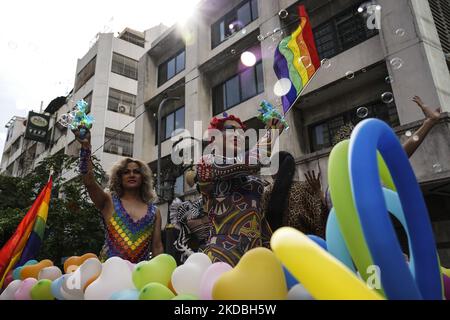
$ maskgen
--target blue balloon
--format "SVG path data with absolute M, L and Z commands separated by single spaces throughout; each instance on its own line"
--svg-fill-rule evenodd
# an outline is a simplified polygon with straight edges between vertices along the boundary
M 58 300 L 66 300 L 63 296 L 61 292 L 61 288 L 63 284 L 64 279 L 64 275 L 60 277 L 52 282 L 51 287 L 51 291 L 53 296 Z
M 110 300 L 139 300 L 139 291 L 134 289 L 127 289 L 129 290 L 125 290 L 117 292 L 111 295 Z
M 351 270 L 356 273 L 355 267 L 349 251 L 342 234 L 339 226 L 336 214 L 334 207 L 330 212 L 327 222 L 326 229 L 326 240 L 327 246 L 329 253 L 339 260 Z
M 25 266 L 37 264 L 39 262 L 35 260 L 29 260 L 22 266 L 15 268 L 13 272 L 13 279 L 16 280 L 20 280 L 20 273 L 21 271 Z
M 327 244 L 325 240 L 320 237 L 319 237 L 315 235 L 306 235 L 317 244 L 323 248 L 324 250 L 328 251 L 327 246 Z
M 292 287 L 293 287 L 299 283 L 295 277 L 283 266 L 284 276 L 285 274 L 286 283 L 289 291 Z
M 374 262 L 381 269 L 381 280 L 386 296 L 390 299 L 422 299 L 441 300 L 443 297 L 441 272 L 432 229 L 428 213 L 423 196 L 407 156 L 402 147 L 396 135 L 388 125 L 378 119 L 369 119 L 360 123 L 353 132 L 350 143 L 349 160 L 350 177 L 353 196 L 367 244 Z M 397 190 L 404 212 L 404 220 L 409 239 L 411 258 L 411 272 L 406 262 L 388 213 L 380 181 L 377 158 L 377 150 L 380 152 L 389 169 Z

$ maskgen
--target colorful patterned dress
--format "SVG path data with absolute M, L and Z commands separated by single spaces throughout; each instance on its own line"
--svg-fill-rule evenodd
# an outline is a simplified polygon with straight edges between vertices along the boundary
M 246 154 L 246 161 L 227 161 L 219 156 L 209 155 L 203 157 L 197 167 L 197 172 L 200 190 L 203 197 L 204 207 L 212 223 L 211 233 L 206 246 L 203 252 L 209 256 L 213 262 L 225 262 L 233 266 L 238 263 L 243 254 L 256 247 L 269 246 L 271 231 L 269 226 L 264 217 L 261 205 L 261 199 L 264 189 L 264 182 L 255 176 L 261 168 L 260 157 L 263 153 L 258 150 L 268 150 L 271 143 L 271 135 L 270 130 L 260 141 L 256 147 Z M 261 149 L 262 144 L 266 147 Z
M 101 260 L 104 261 L 111 257 L 117 256 L 133 263 L 137 263 L 141 261 L 149 260 L 151 253 L 151 242 L 154 229 L 154 225 L 156 214 L 156 206 L 149 204 L 146 215 L 137 221 L 134 221 L 124 208 L 120 199 L 114 195 L 113 197 L 114 211 L 112 216 L 108 221 L 104 222 L 106 231 L 106 235 L 105 244 L 100 255 Z

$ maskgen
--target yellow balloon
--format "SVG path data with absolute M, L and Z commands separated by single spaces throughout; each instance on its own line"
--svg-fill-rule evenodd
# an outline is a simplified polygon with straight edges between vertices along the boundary
M 288 291 L 283 269 L 281 264 L 272 251 L 265 248 L 256 248 L 246 252 L 234 269 L 224 273 L 220 277 L 213 286 L 212 296 L 214 300 L 286 300 Z
M 383 297 L 360 280 L 343 264 L 302 233 L 292 228 L 285 227 L 277 230 L 273 235 L 271 239 L 271 247 L 275 254 L 289 271 L 306 289 L 315 299 L 322 300 L 382 300 Z
M 447 269 L 443 267 L 441 267 L 441 269 L 442 273 L 449 277 L 450 277 L 450 269 Z

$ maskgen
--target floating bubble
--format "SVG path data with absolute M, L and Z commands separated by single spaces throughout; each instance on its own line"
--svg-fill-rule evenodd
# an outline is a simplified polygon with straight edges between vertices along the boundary
M 236 50 L 235 49 L 231 49 L 231 54 L 235 55 L 236 54 Z
M 395 31 L 395 35 L 399 37 L 404 37 L 406 33 L 406 31 L 402 28 L 400 28 Z
M 391 58 L 390 63 L 395 70 L 399 70 L 403 65 L 403 60 L 400 58 L 397 57 L 392 59 Z
M 352 71 L 347 71 L 345 75 L 346 75 L 346 78 L 350 80 L 354 78 L 355 76 L 354 72 Z
M 419 136 L 415 135 L 414 134 L 413 139 L 415 142 L 416 142 L 420 140 Z
M 412 136 L 412 132 L 408 130 L 408 131 L 405 132 L 405 136 L 407 137 L 411 137 Z
M 284 10 L 280 10 L 278 14 L 281 19 L 283 19 L 287 18 L 289 14 L 287 10 L 283 9 Z
M 286 78 L 282 78 L 276 82 L 274 88 L 274 92 L 276 96 L 281 97 L 287 95 L 291 89 L 292 85 L 292 81 Z
M 264 42 L 265 37 L 264 36 L 260 34 L 260 35 L 257 36 L 258 41 L 262 42 L 263 40 Z
M 361 69 L 362 74 L 363 73 L 366 73 L 368 71 L 366 70 L 368 69 L 365 68 Z
M 364 107 L 361 107 L 357 109 L 357 116 L 362 119 L 366 118 L 369 114 L 369 112 L 368 108 Z
M 385 78 L 385 82 L 389 84 L 393 83 L 394 81 L 394 80 L 392 76 L 388 76 Z
M 303 56 L 299 58 L 299 62 L 305 66 L 305 68 L 310 68 L 312 66 L 312 62 L 310 57 L 306 56 Z
M 441 173 L 443 171 L 442 168 L 441 164 L 439 163 L 437 163 L 433 165 L 433 171 L 436 173 Z
M 358 8 L 358 12 L 360 13 L 363 13 L 365 9 L 361 6 Z
M 229 30 L 234 30 L 234 24 L 232 23 L 230 24 L 229 25 Z
M 241 61 L 245 66 L 250 67 L 254 66 L 255 65 L 257 61 L 256 56 L 251 52 L 247 51 L 243 53 L 242 53 L 241 57 Z
M 322 68 L 323 66 L 326 70 L 327 69 L 331 67 L 331 61 L 328 59 L 323 59 L 321 62 Z
M 381 100 L 382 98 L 383 103 L 388 104 L 392 103 L 394 101 L 394 97 L 393 93 L 389 92 L 386 92 L 381 95 Z
M 375 9 L 379 11 L 383 8 L 382 7 L 381 5 L 376 5 Z
M 247 34 L 247 30 L 245 28 L 241 30 L 241 32 L 243 35 Z

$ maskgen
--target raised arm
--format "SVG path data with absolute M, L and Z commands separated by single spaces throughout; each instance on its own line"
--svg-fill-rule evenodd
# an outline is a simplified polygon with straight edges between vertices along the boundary
M 414 135 L 407 140 L 403 145 L 403 147 L 408 156 L 410 158 L 422 143 L 432 128 L 438 123 L 441 113 L 441 108 L 434 110 L 424 104 L 422 100 L 419 96 L 414 96 L 413 100 L 419 107 L 425 115 L 425 119 L 421 127 L 416 131 Z
M 80 172 L 82 176 L 82 180 L 87 189 L 88 193 L 96 208 L 104 214 L 104 210 L 108 203 L 112 201 L 110 195 L 106 193 L 96 181 L 93 170 L 93 166 L 91 158 L 91 149 L 92 149 L 90 141 L 91 139 L 90 131 L 86 129 L 87 131 L 85 137 L 81 139 L 79 130 L 73 130 L 74 135 L 81 145 L 80 158 Z

